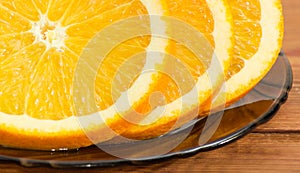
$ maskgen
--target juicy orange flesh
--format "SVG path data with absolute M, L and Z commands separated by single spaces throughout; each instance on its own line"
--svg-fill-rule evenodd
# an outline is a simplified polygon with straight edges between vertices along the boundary
M 83 1 L 65 0 L 52 1 L 50 0 L 34 0 L 30 1 L 18 0 L 13 1 L 7 0 L 0 0 L 0 42 L 2 47 L 0 49 L 0 75 L 2 76 L 0 80 L 0 112 L 16 115 L 28 114 L 30 116 L 41 119 L 63 119 L 75 114 L 75 109 L 73 103 L 72 86 L 74 71 L 79 57 L 84 47 L 93 36 L 102 29 L 112 23 L 125 18 L 132 16 L 147 14 L 147 10 L 139 0 L 125 0 L 121 1 L 113 0 L 87 0 Z M 122 43 L 115 48 L 108 56 L 101 65 L 96 83 L 96 97 L 98 109 L 104 109 L 111 105 L 114 99 L 110 94 L 115 76 L 115 71 L 131 56 L 143 52 L 150 42 L 150 36 L 141 36 Z M 44 15 L 49 22 L 41 30 L 42 37 L 45 41 L 48 32 L 54 30 L 58 25 L 66 29 L 64 44 L 60 49 L 46 45 L 42 42 L 35 41 L 36 37 L 31 31 L 33 22 L 38 23 Z M 140 64 L 136 64 L 132 73 L 137 73 L 145 61 L 141 60 Z
M 0 60 L 0 73 L 1 77 L 0 86 L 0 108 L 1 112 L 12 114 L 23 114 L 25 111 L 25 100 L 27 96 L 26 92 L 29 88 L 29 84 L 33 77 L 31 72 L 38 62 L 40 57 L 42 56 L 45 50 L 45 46 L 41 44 L 33 44 L 23 48 L 22 51 L 18 51 L 8 56 L 2 57 Z
M 124 92 L 129 89 L 143 67 L 136 64 L 145 64 L 145 59 L 146 55 L 144 52 L 144 50 L 148 45 L 150 41 L 150 37 L 145 37 L 138 39 L 132 39 L 125 42 L 118 46 L 110 53 L 108 55 L 101 64 L 98 71 L 96 81 L 96 104 L 100 110 L 104 109 L 110 106 L 120 97 L 122 92 Z M 127 59 L 123 57 L 131 57 Z
M 48 10 L 49 6 L 50 0 L 32 0 L 32 1 L 35 5 L 36 9 L 42 14 L 46 14 Z
M 167 4 L 169 11 L 170 9 L 169 15 L 178 19 L 194 28 L 204 35 L 211 47 L 214 47 L 214 40 L 212 34 L 214 30 L 214 21 L 212 13 L 209 8 L 205 0 L 194 1 L 186 0 L 176 1 L 170 0 L 166 0 Z M 196 81 L 198 77 L 204 73 L 207 68 L 205 63 L 202 61 L 209 61 L 211 54 L 208 54 L 208 56 L 202 57 L 199 55 L 195 55 L 190 48 L 186 45 L 175 40 L 171 40 L 167 50 L 167 52 L 171 54 L 177 58 L 183 63 L 187 65 L 190 70 L 190 72 Z M 173 28 L 169 28 L 172 30 Z
M 13 0 L 15 1 L 7 0 L 1 0 L 0 5 L 1 3 L 1 6 L 8 9 L 11 14 L 15 14 L 21 16 L 29 22 L 28 20 L 33 21 L 38 21 L 39 19 L 39 14 L 32 1 L 27 1 L 25 2 L 21 0 Z M 18 24 L 17 28 L 21 27 Z M 22 21 L 23 20 L 18 20 L 18 21 Z M 12 22 L 16 22 L 16 21 L 12 21 Z
M 249 60 L 257 51 L 259 47 L 262 34 L 262 29 L 260 24 L 261 16 L 261 9 L 259 0 L 254 0 L 250 1 L 246 0 L 231 0 L 233 1 L 228 1 L 231 8 L 233 14 L 235 41 L 236 43 L 234 49 L 234 55 L 228 73 L 226 76 L 227 80 L 232 76 L 240 71 L 244 66 L 244 60 Z
M 206 70 L 212 56 L 213 52 L 208 51 L 203 55 L 195 55 L 193 51 L 186 45 L 185 45 L 174 38 L 169 39 L 169 44 L 165 52 L 178 60 L 180 64 L 188 69 L 180 71 L 181 70 L 166 73 L 165 69 L 172 66 L 172 60 L 169 60 L 165 67 L 162 67 L 164 72 L 160 73 L 157 78 L 159 79 L 158 85 L 153 88 L 153 93 L 160 93 L 161 97 L 151 97 L 151 95 L 145 98 L 145 102 L 139 105 L 136 109 L 137 112 L 142 113 L 146 113 L 156 106 L 150 103 L 157 99 L 158 104 L 162 102 L 166 104 L 171 102 L 178 98 L 189 91 L 195 84 L 199 76 L 203 74 Z M 168 16 L 173 17 L 192 27 L 197 30 L 204 35 L 207 40 L 206 44 L 207 43 L 211 45 L 208 45 L 213 48 L 215 44 L 212 34 L 214 30 L 214 21 L 212 13 L 209 8 L 205 0 L 194 1 L 186 0 L 175 1 L 171 0 L 166 0 L 166 5 L 169 11 Z M 181 81 L 183 82 L 178 81 L 179 76 L 180 76 L 187 81 Z M 172 33 L 172 25 L 168 28 Z M 173 69 L 176 69 L 176 65 L 173 64 Z M 181 74 L 186 72 L 187 70 L 188 74 Z
M 69 51 L 67 49 L 62 52 L 58 52 L 53 48 L 52 48 L 39 57 L 39 63 L 35 66 L 34 73 L 32 79 L 28 85 L 31 85 L 27 91 L 29 93 L 25 102 L 27 103 L 26 110 L 31 115 L 38 116 L 39 118 L 46 119 L 50 117 L 53 119 L 58 119 L 65 118 L 69 115 L 75 115 L 75 110 L 71 105 L 73 97 L 72 96 L 72 90 L 73 70 L 75 67 L 78 57 L 74 55 Z
M 6 35 L 12 34 L 16 34 L 30 30 L 32 26 L 31 25 L 28 20 L 27 20 L 20 14 L 13 12 L 7 8 L 0 6 L 1 19 L 0 26 L 1 30 L 0 31 L 1 36 Z M 1 4 L 2 2 L 2 1 L 0 2 Z

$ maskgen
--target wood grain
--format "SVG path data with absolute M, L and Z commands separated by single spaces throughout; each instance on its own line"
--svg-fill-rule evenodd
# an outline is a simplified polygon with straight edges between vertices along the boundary
M 300 11 L 300 0 L 282 0 L 284 9 L 285 23 L 285 38 L 283 44 L 283 49 L 288 57 L 292 66 L 294 74 L 294 83 L 287 102 L 282 107 L 275 117 L 266 124 L 261 126 L 243 138 L 235 142 L 215 150 L 199 153 L 193 156 L 186 158 L 177 158 L 157 163 L 141 165 L 123 165 L 115 167 L 86 169 L 55 169 L 47 167 L 27 168 L 20 166 L 16 163 L 4 161 L 0 161 L 0 173 L 39 172 L 100 172 L 177 172 L 201 172 L 269 172 L 300 172 L 300 83 L 300 25 L 299 21 Z
M 198 171 L 202 170 L 206 172 L 210 171 L 223 172 L 260 172 L 262 171 L 267 172 L 275 170 L 279 172 L 295 171 L 300 170 L 300 133 L 294 133 L 284 134 L 278 133 L 252 133 L 245 137 L 224 147 L 214 150 L 197 154 L 191 157 L 185 158 L 178 158 L 148 165 L 123 165 L 110 168 L 72 169 L 56 169 L 47 167 L 27 168 L 22 167 L 10 162 L 1 162 L 5 167 L 7 172 L 14 172 L 17 167 L 18 171 L 27 172 L 58 172 L 71 173 L 75 171 L 79 173 L 90 172 L 126 172 L 130 173 L 141 172 L 174 172 L 175 170 L 180 171 Z
M 299 19 L 298 19 L 300 15 L 299 2 L 296 0 L 282 0 L 284 17 L 285 21 L 285 33 L 283 45 L 283 49 L 287 54 L 290 58 L 297 58 L 294 56 L 298 56 L 298 59 L 300 54 L 299 42 L 300 42 L 299 38 L 300 33 L 299 24 Z

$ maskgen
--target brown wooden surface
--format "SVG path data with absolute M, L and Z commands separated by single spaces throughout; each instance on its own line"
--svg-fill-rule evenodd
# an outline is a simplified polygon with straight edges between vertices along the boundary
M 300 172 L 300 82 L 300 18 L 300 0 L 282 0 L 284 6 L 285 26 L 285 38 L 283 48 L 287 55 L 293 68 L 294 76 L 294 84 L 289 96 L 288 100 L 273 119 L 266 124 L 261 126 L 243 138 L 235 142 L 213 151 L 203 152 L 187 158 L 173 159 L 157 163 L 136 166 L 126 165 L 108 168 L 76 169 L 55 169 L 47 167 L 26 168 L 14 163 L 5 161 L 0 161 L 0 173 L 13 172 L 64 172 L 128 172 L 190 172 L 188 171 L 207 172 L 209 171 L 218 172 Z

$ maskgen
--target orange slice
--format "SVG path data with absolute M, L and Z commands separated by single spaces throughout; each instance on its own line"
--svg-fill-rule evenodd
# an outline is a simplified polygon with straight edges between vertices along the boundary
M 12 147 L 47 150 L 66 148 L 70 149 L 92 145 L 94 141 L 101 142 L 111 138 L 116 134 L 109 131 L 108 126 L 114 126 L 123 122 L 121 115 L 131 110 L 131 104 L 121 110 L 113 109 L 122 95 L 132 84 L 132 76 L 139 74 L 145 65 L 147 57 L 146 52 L 155 47 L 152 45 L 160 45 L 160 50 L 164 50 L 167 45 L 167 41 L 151 38 L 152 25 L 148 14 L 164 14 L 163 4 L 159 1 L 119 0 L 108 1 L 98 0 L 76 0 L 58 1 L 46 0 L 40 1 L 34 0 L 30 1 L 18 0 L 1 0 L 0 5 L 0 40 L 1 44 L 0 53 L 0 84 L 0 144 Z M 91 47 L 84 49 L 100 31 L 104 32 L 111 29 L 110 38 L 125 38 L 124 33 L 120 32 L 126 28 L 110 28 L 110 26 L 121 21 L 125 21 L 130 18 L 134 18 L 132 25 L 141 23 L 144 27 L 141 34 L 118 43 L 102 57 L 100 64 L 88 64 L 93 57 L 97 63 L 98 52 L 89 51 L 87 56 L 83 52 Z M 138 84 L 133 86 L 141 86 L 140 90 L 130 91 L 134 102 L 138 102 L 156 80 L 150 74 L 138 80 Z M 90 87 L 92 81 L 94 89 L 92 93 L 85 93 L 85 97 L 77 97 L 87 90 L 79 86 L 85 86 Z M 95 72 L 95 76 L 87 85 L 78 79 L 91 79 L 94 69 L 100 69 Z M 116 77 L 118 71 L 122 73 L 124 63 L 126 64 L 125 75 Z M 100 115 L 102 120 L 97 122 L 89 120 Z M 85 132 L 92 132 L 96 134 L 91 140 Z M 133 55 L 139 55 L 136 61 L 129 61 Z M 114 85 L 117 78 L 122 85 Z M 107 48 L 111 42 L 106 40 L 108 44 L 100 48 Z M 92 43 L 88 46 L 96 46 Z M 127 129 L 116 129 L 122 131 Z
M 181 0 L 176 1 L 166 0 L 169 11 L 169 17 L 174 18 L 174 21 L 169 21 L 171 30 L 175 33 L 172 37 L 177 39 L 171 41 L 168 47 L 167 52 L 173 56 L 178 62 L 175 64 L 171 57 L 167 62 L 165 68 L 167 75 L 162 75 L 154 92 L 159 92 L 161 96 L 157 98 L 149 96 L 150 103 L 162 102 L 164 104 L 156 105 L 147 115 L 143 120 L 137 123 L 132 123 L 132 126 L 121 135 L 123 136 L 135 139 L 144 139 L 154 137 L 168 132 L 173 129 L 175 129 L 198 117 L 198 113 L 203 111 L 214 97 L 214 93 L 220 89 L 224 82 L 224 74 L 227 73 L 232 53 L 233 43 L 233 37 L 232 18 L 227 1 L 215 1 L 205 0 L 201 1 Z M 204 47 L 203 51 L 197 46 Z M 197 38 L 197 34 L 202 35 Z M 201 37 L 205 37 L 205 42 Z M 159 100 L 165 99 L 162 101 L 152 101 Z
M 232 0 L 228 2 L 232 16 L 234 25 L 233 30 L 235 46 L 231 62 L 229 67 L 225 74 L 224 90 L 215 90 L 216 94 L 212 94 L 213 98 L 211 99 L 212 103 L 208 102 L 201 102 L 208 105 L 203 106 L 200 110 L 200 117 L 207 116 L 210 111 L 216 111 L 223 108 L 233 103 L 243 96 L 255 86 L 267 73 L 275 62 L 281 47 L 283 32 L 283 22 L 281 5 L 279 0 Z M 179 107 L 189 102 L 181 103 L 177 100 L 165 105 L 165 112 L 162 113 L 155 110 L 150 113 L 148 117 L 124 133 L 123 136 L 135 139 L 143 139 L 155 137 L 166 133 L 179 127 L 193 118 L 197 112 L 192 112 L 192 107 L 187 108 L 183 112 Z M 180 95 L 181 100 L 185 96 L 188 98 L 193 98 L 193 95 Z M 187 10 L 187 13 L 194 14 L 192 10 Z M 217 47 L 218 37 L 214 37 Z M 186 13 L 181 16 L 191 16 Z M 176 16 L 179 13 L 173 14 L 172 15 Z M 218 26 L 222 30 L 224 27 Z M 195 6 L 191 4 L 191 8 Z
M 235 45 L 233 60 L 231 64 L 230 71 L 227 75 L 226 88 L 226 100 L 228 106 L 233 103 L 243 96 L 255 86 L 268 72 L 276 61 L 282 45 L 284 27 L 281 2 L 280 0 L 253 0 L 249 1 L 245 0 L 233 0 L 229 2 L 233 16 L 235 37 L 236 47 Z

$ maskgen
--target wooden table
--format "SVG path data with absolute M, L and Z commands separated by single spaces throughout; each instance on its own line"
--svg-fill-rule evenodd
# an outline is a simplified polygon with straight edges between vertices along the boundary
M 142 165 L 138 166 L 128 165 L 124 165 L 116 167 L 108 168 L 76 169 L 55 169 L 46 167 L 26 168 L 14 163 L 5 161 L 0 161 L 0 173 L 13 172 L 72 172 L 76 171 L 81 172 L 118 172 L 122 171 L 129 172 L 172 172 L 179 171 L 181 172 L 194 171 L 237 172 L 300 172 L 300 82 L 300 25 L 299 21 L 300 11 L 300 0 L 282 0 L 284 8 L 285 22 L 285 37 L 283 49 L 288 57 L 292 66 L 294 74 L 294 84 L 289 96 L 288 100 L 273 119 L 266 124 L 260 126 L 251 133 L 241 139 L 221 148 L 206 152 L 203 152 L 187 158 L 173 159 L 149 165 Z

